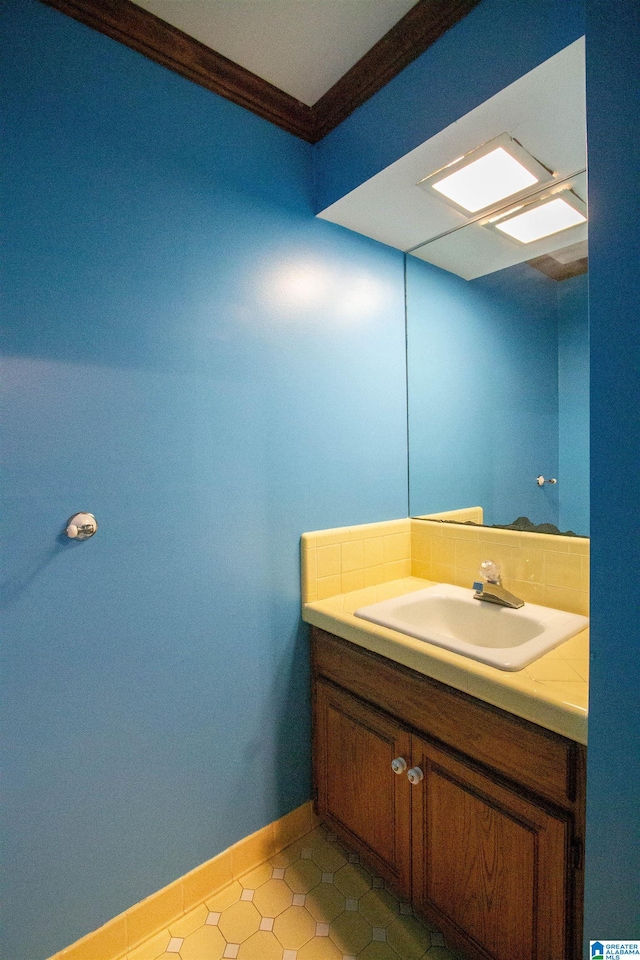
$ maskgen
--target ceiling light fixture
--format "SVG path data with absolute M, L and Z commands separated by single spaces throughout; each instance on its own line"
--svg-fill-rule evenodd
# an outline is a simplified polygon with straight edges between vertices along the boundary
M 540 185 L 552 179 L 553 173 L 528 154 L 521 145 L 507 134 L 503 134 L 454 161 L 418 183 L 420 187 L 463 210 L 473 214 L 493 206 L 508 198 L 521 194 L 536 185 Z
M 586 207 L 576 195 L 566 190 L 562 197 L 552 196 L 509 211 L 501 217 L 495 218 L 488 224 L 519 243 L 528 244 L 587 222 Z

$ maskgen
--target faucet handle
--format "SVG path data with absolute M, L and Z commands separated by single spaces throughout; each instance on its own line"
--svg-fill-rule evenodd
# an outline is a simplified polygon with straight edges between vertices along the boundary
M 494 561 L 490 560 L 485 560 L 480 564 L 479 573 L 480 577 L 487 582 L 496 584 L 501 582 L 500 565 Z

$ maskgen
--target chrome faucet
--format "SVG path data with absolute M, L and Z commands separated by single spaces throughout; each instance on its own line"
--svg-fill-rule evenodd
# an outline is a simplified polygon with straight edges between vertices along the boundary
M 480 600 L 515 609 L 519 609 L 524 605 L 524 601 L 503 588 L 499 565 L 493 561 L 487 560 L 481 564 L 479 573 L 482 581 L 474 582 L 474 598 Z

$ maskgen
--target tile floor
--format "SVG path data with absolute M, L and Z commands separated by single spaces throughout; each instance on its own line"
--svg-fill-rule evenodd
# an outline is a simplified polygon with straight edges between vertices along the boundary
M 126 960 L 332 960 L 463 960 L 461 954 L 447 949 L 442 934 L 414 916 L 411 908 L 387 889 L 382 879 L 375 876 L 321 826 L 220 892 L 127 955 Z

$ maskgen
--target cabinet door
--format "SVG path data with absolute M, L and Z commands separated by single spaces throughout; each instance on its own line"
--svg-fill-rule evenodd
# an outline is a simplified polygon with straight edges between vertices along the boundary
M 431 744 L 413 738 L 413 763 L 422 769 L 425 779 L 412 789 L 413 845 L 413 891 L 415 901 L 456 943 L 473 956 L 495 960 L 562 960 L 567 957 L 566 874 L 565 866 L 568 823 L 520 795 L 495 782 Z
M 342 690 L 322 681 L 316 683 L 315 770 L 319 816 L 332 824 L 336 831 L 401 892 L 409 896 L 411 879 L 410 856 L 410 785 L 405 772 L 399 776 L 393 772 L 391 764 L 395 758 L 404 758 L 408 764 L 410 753 L 410 735 L 401 725 Z

